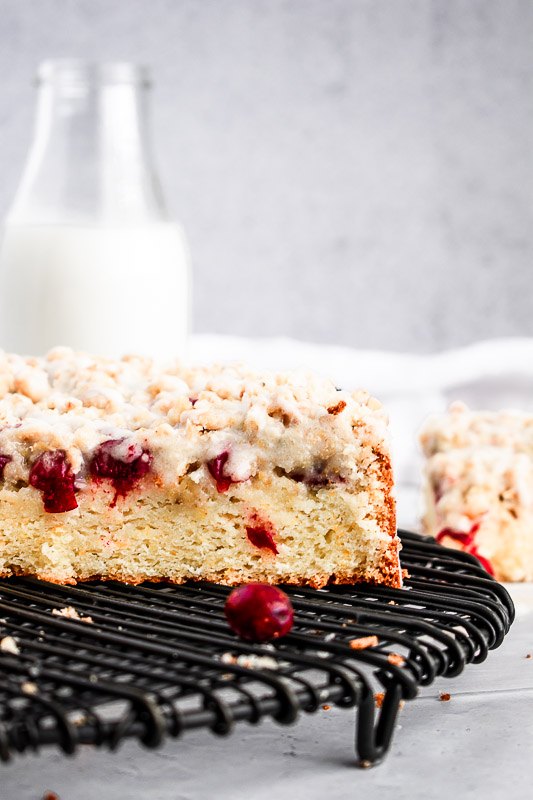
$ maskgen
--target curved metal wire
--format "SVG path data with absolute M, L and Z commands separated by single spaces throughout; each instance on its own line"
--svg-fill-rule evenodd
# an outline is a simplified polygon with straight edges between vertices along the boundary
M 367 763 L 381 760 L 390 746 L 401 701 L 414 698 L 420 685 L 427 685 L 440 676 L 456 676 L 469 663 L 481 662 L 504 639 L 515 613 L 506 589 L 492 580 L 474 558 L 407 531 L 400 531 L 403 544 L 402 561 L 410 575 L 403 590 L 367 585 L 333 586 L 318 591 L 306 588 L 288 588 L 295 610 L 295 626 L 288 636 L 273 645 L 255 645 L 238 640 L 227 627 L 222 610 L 229 588 L 208 584 L 127 586 L 110 582 L 61 587 L 31 579 L 0 580 L 0 636 L 14 636 L 20 653 L 0 652 L 0 759 L 7 761 L 15 753 L 54 744 L 70 754 L 83 742 L 116 749 L 123 740 L 134 737 L 147 747 L 158 747 L 166 737 L 179 737 L 189 729 L 204 727 L 219 735 L 228 735 L 237 721 L 256 723 L 266 715 L 285 725 L 294 721 L 301 711 L 312 713 L 325 703 L 357 708 L 356 752 Z M 360 650 L 351 647 L 352 640 L 371 635 L 378 636 L 378 645 Z M 82 617 L 91 617 L 91 623 L 51 613 L 72 605 Z M 380 709 L 376 708 L 375 694 L 380 691 Z

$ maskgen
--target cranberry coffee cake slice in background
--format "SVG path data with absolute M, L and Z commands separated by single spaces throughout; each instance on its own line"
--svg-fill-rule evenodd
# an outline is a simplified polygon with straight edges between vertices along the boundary
M 191 368 L 178 364 L 163 368 L 148 359 L 132 356 L 114 362 L 58 348 L 42 359 L 0 355 L 0 575 L 29 574 L 64 584 L 99 577 L 135 583 L 145 580 L 183 581 L 196 578 L 230 584 L 254 581 L 315 586 L 363 581 L 401 586 L 386 418 L 378 403 L 366 394 L 337 391 L 332 383 L 308 374 L 255 373 L 239 366 Z
M 471 411 L 463 404 L 455 403 L 445 415 L 431 418 L 422 430 L 421 441 L 426 458 L 425 516 L 424 529 L 444 544 L 464 550 L 476 556 L 485 568 L 500 580 L 513 581 L 533 580 L 533 414 L 515 411 Z

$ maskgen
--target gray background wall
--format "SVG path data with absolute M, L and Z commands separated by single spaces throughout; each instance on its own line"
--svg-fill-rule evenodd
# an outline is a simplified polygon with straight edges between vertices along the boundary
M 49 56 L 134 59 L 151 64 L 155 75 L 154 120 L 158 158 L 170 207 L 186 226 L 195 260 L 195 330 L 258 335 L 287 334 L 306 339 L 394 349 L 433 350 L 495 335 L 533 335 L 533 1 L 525 0 L 125 0 L 0 0 L 0 212 L 4 212 L 15 188 L 30 136 L 34 98 L 30 80 L 39 60 Z

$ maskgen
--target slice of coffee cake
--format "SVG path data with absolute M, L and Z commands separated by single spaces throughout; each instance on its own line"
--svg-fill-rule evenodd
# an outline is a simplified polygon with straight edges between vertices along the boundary
M 475 412 L 456 402 L 447 414 L 429 420 L 422 431 L 421 440 L 426 458 L 426 508 L 424 522 L 426 532 L 436 537 L 438 541 L 474 554 L 486 569 L 501 580 L 514 581 L 533 580 L 533 415 L 517 411 Z
M 378 403 L 366 394 L 337 391 L 330 382 L 305 374 L 258 374 L 239 367 L 191 368 L 177 364 L 163 369 L 145 358 L 130 357 L 114 362 L 60 348 L 39 359 L 7 355 L 0 356 L 0 575 L 29 574 L 64 584 L 97 577 L 126 581 L 203 579 L 230 584 L 254 581 L 322 586 L 329 582 L 346 583 L 363 581 L 401 586 L 386 419 Z

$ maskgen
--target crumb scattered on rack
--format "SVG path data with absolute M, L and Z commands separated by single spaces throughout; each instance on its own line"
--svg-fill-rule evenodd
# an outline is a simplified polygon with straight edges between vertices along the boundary
M 21 688 L 22 692 L 28 695 L 34 695 L 39 691 L 37 686 L 34 682 L 26 681 L 21 684 Z
M 0 651 L 8 653 L 18 655 L 20 651 L 18 644 L 12 636 L 6 636 L 0 640 Z
M 362 637 L 350 640 L 349 645 L 351 649 L 357 650 L 361 650 L 377 646 L 379 642 L 377 635 L 369 635 L 371 636 Z
M 393 606 L 397 605 L 396 601 L 392 600 L 390 600 L 389 602 L 388 600 L 388 605 L 395 605 Z
M 250 669 L 277 669 L 280 663 L 270 656 L 265 656 L 253 654 L 245 654 L 235 655 L 229 652 L 227 652 L 222 654 L 220 659 L 222 663 L 235 665 Z
M 375 702 L 377 708 L 381 708 L 383 704 L 385 693 L 383 692 L 376 692 L 374 695 Z
M 56 616 L 62 616 L 69 619 L 78 620 L 86 623 L 93 624 L 93 619 L 89 616 L 80 616 L 76 609 L 72 606 L 68 606 L 60 609 L 54 608 L 51 613 Z
M 400 654 L 394 653 L 390 653 L 387 657 L 387 661 L 392 665 L 400 667 L 405 665 L 405 659 Z
M 371 767 L 372 766 L 372 762 L 369 760 L 363 759 L 359 761 L 359 766 L 362 768 L 366 769 Z
M 70 718 L 71 723 L 76 726 L 81 726 L 87 722 L 87 715 L 80 711 L 75 711 Z
M 441 692 L 439 696 L 439 700 L 445 702 L 450 701 L 451 698 L 451 694 L 446 692 Z

